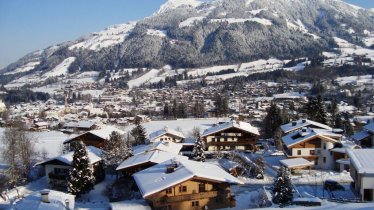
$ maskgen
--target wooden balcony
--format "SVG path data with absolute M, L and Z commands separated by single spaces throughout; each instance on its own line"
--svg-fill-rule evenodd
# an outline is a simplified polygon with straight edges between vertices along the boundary
M 162 203 L 169 203 L 186 201 L 197 200 L 207 198 L 214 198 L 219 196 L 219 192 L 217 191 L 210 191 L 208 192 L 195 193 L 193 194 L 183 195 L 167 197 L 168 196 L 163 197 L 161 200 Z
M 235 141 L 237 142 L 231 141 L 216 141 L 208 142 L 207 145 L 210 146 L 245 146 L 252 145 L 256 143 L 254 140 L 250 140 L 246 141 Z

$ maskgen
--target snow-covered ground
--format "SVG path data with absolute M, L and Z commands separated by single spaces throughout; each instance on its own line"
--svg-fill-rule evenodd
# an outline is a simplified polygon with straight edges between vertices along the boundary
M 159 71 L 160 70 L 154 69 L 151 70 L 140 77 L 129 81 L 128 81 L 127 85 L 128 83 L 129 88 L 137 87 L 147 82 L 158 75 Z
M 53 157 L 59 155 L 61 150 L 61 146 L 64 140 L 65 140 L 70 136 L 61 132 L 55 131 L 44 131 L 42 132 L 29 132 L 30 136 L 35 144 L 35 149 L 37 152 L 41 152 L 45 151 L 48 153 L 48 157 Z M 0 127 L 0 138 L 1 140 L 5 128 Z M 1 143 L 0 146 L 0 155 L 4 149 L 3 145 Z M 0 164 L 4 164 L 2 155 L 1 154 L 0 157 Z
M 33 70 L 36 66 L 40 64 L 40 61 L 36 61 L 34 62 L 30 62 L 20 67 L 19 67 L 16 69 L 14 71 L 5 73 L 4 75 L 9 75 L 23 72 L 27 72 Z
M 63 61 L 53 69 L 42 76 L 47 78 L 49 77 L 53 77 L 57 76 L 64 75 L 68 74 L 68 70 L 69 66 L 77 59 L 74 57 L 69 57 Z
M 111 26 L 104 30 L 99 32 L 93 33 L 89 35 L 85 38 L 83 38 L 77 41 L 77 43 L 69 47 L 69 50 L 81 49 L 85 49 L 94 50 L 96 51 L 106 47 L 109 47 L 122 42 L 124 41 L 125 37 L 127 37 L 132 30 L 135 26 L 137 22 L 130 22 L 126 24 L 120 24 Z

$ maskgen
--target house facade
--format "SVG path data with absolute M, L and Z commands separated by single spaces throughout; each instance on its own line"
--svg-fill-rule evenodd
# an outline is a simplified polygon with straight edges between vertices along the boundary
M 149 133 L 148 140 L 151 144 L 152 143 L 163 141 L 170 141 L 175 143 L 179 143 L 183 141 L 185 138 L 184 134 L 178 131 L 171 129 L 167 127 L 164 127 L 163 129 L 156 131 L 150 134 Z
M 51 189 L 63 191 L 67 191 L 67 179 L 69 175 L 69 172 L 72 167 L 72 163 L 73 157 L 74 152 L 69 152 L 69 153 L 59 156 L 50 159 L 40 163 L 37 163 L 36 166 L 41 165 L 39 166 L 44 166 L 48 184 Z M 92 146 L 88 146 L 87 151 L 90 162 L 90 167 L 92 168 L 96 183 L 101 182 L 105 177 L 104 162 L 101 158 L 101 150 Z
M 351 186 L 354 192 L 358 195 L 361 200 L 366 201 L 374 201 L 374 149 L 359 149 L 355 150 L 351 150 L 347 152 L 350 158 L 350 174 L 353 180 L 353 181 Z
M 110 136 L 114 131 L 120 133 L 122 136 L 125 132 L 111 126 L 107 126 L 96 130 L 92 130 L 79 135 L 68 139 L 64 141 L 64 144 L 70 144 L 74 142 L 81 141 L 87 146 L 92 146 L 103 149 L 106 143 L 110 138 Z
M 202 137 L 206 144 L 206 149 L 209 151 L 239 150 L 255 150 L 255 145 L 257 140 L 259 136 L 259 132 L 257 128 L 252 126 L 248 123 L 239 121 L 232 121 L 226 122 L 212 127 L 204 131 Z
M 371 121 L 371 123 L 369 123 L 363 127 L 363 130 L 359 132 L 354 134 L 352 137 L 352 139 L 356 141 L 361 147 L 366 148 L 374 148 L 374 121 Z
M 303 129 L 296 131 L 290 133 L 281 138 L 284 146 L 284 152 L 287 158 L 303 158 L 309 161 L 314 162 L 314 167 L 327 170 L 331 170 L 335 168 L 334 156 L 331 151 L 340 142 L 342 135 L 335 133 L 331 131 L 321 129 L 303 128 Z
M 197 209 L 213 209 L 235 207 L 236 203 L 235 198 L 231 193 L 230 184 L 242 184 L 242 182 L 229 174 L 219 167 L 211 164 L 187 160 L 170 160 L 139 172 L 133 175 L 136 182 L 144 198 L 150 205 L 154 209 L 182 210 Z

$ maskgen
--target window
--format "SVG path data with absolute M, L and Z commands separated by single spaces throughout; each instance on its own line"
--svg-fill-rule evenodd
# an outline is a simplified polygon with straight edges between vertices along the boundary
M 297 150 L 297 155 L 301 155 L 301 150 Z
M 318 165 L 318 160 L 315 160 L 314 163 L 314 165 Z
M 179 192 L 187 192 L 187 186 L 179 186 Z
M 212 138 L 211 141 L 214 142 L 215 142 L 215 138 Z
M 172 188 L 167 188 L 166 191 L 167 194 L 172 194 Z
M 198 207 L 199 205 L 199 201 L 192 201 L 192 207 Z
M 205 187 L 205 183 L 199 183 L 199 192 L 205 192 L 206 191 Z
M 315 150 L 310 150 L 310 155 L 315 155 Z
M 323 157 L 323 163 L 326 163 L 326 157 Z
M 323 149 L 326 150 L 326 143 L 323 143 Z

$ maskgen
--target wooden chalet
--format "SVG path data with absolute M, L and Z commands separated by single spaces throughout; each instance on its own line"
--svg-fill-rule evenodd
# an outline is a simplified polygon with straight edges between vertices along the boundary
M 206 148 L 208 151 L 239 150 L 255 150 L 256 142 L 259 136 L 259 132 L 257 128 L 252 126 L 248 123 L 239 121 L 231 121 L 229 122 L 225 122 L 214 126 L 204 131 L 202 137 L 206 144 Z
M 174 159 L 156 165 L 134 174 L 133 176 L 143 197 L 150 205 L 154 209 L 182 210 L 197 209 L 213 209 L 235 207 L 236 203 L 235 197 L 231 193 L 230 184 L 242 184 L 242 182 L 229 174 L 219 167 L 215 165 L 207 163 L 199 162 L 183 159 Z
M 64 141 L 64 144 L 70 144 L 77 141 L 81 141 L 85 143 L 85 145 L 89 146 L 93 146 L 102 149 L 105 145 L 106 141 L 110 140 L 110 136 L 114 131 L 120 133 L 120 134 L 124 134 L 125 132 L 111 126 L 106 126 L 106 127 L 96 130 L 92 130 L 79 135 L 68 139 Z
M 370 123 L 369 123 L 363 127 L 363 130 L 359 132 L 354 134 L 352 137 L 352 139 L 356 141 L 361 147 L 366 148 L 374 148 L 374 121 Z

